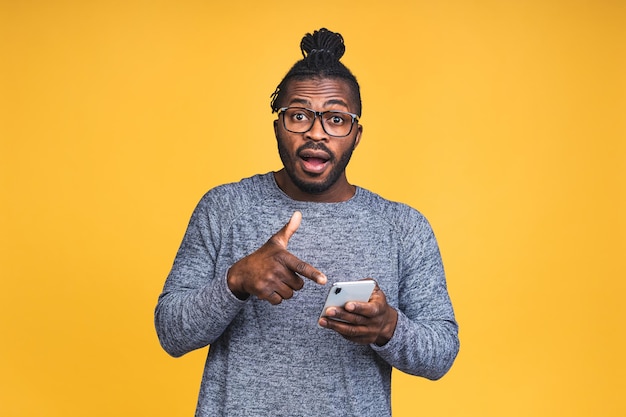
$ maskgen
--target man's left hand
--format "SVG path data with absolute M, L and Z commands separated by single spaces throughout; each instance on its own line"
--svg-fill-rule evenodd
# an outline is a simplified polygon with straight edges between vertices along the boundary
M 386 296 L 377 284 L 368 302 L 349 302 L 343 307 L 331 307 L 326 310 L 323 317 L 319 319 L 319 326 L 334 330 L 348 340 L 360 344 L 369 344 L 374 343 L 379 346 L 385 345 L 392 338 L 397 322 L 397 311 L 387 304 Z

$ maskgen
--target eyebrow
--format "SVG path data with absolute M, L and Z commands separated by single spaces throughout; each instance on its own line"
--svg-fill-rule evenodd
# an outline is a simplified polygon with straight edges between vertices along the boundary
M 333 105 L 340 105 L 346 108 L 347 110 L 348 106 L 347 104 L 344 100 L 338 99 L 330 99 L 324 103 L 324 106 Z M 290 101 L 290 104 L 301 104 L 305 106 L 310 106 L 311 104 L 310 100 L 298 98 L 295 98 Z

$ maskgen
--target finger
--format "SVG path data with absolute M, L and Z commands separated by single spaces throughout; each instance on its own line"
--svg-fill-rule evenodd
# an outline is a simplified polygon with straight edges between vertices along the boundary
M 294 291 L 289 285 L 282 283 L 281 283 L 275 287 L 274 293 L 279 295 L 284 301 L 293 297 Z
M 302 289 L 304 286 L 304 280 L 302 277 L 295 273 L 291 271 L 290 270 L 288 275 L 287 273 L 286 275 L 282 280 L 283 283 L 287 285 L 290 289 L 294 291 L 298 291 Z
M 356 343 L 364 344 L 368 343 L 371 338 L 369 329 L 365 326 L 356 325 L 351 323 L 347 323 L 325 317 L 319 319 L 318 323 L 321 327 L 332 330 L 336 332 L 346 339 Z
M 257 293 L 256 296 L 258 299 L 267 301 L 272 304 L 276 305 L 281 303 L 285 297 L 277 290 L 267 288 L 262 291 Z
M 377 306 L 373 304 L 375 303 L 347 302 L 344 307 L 346 311 L 356 314 L 369 317 L 370 316 L 375 315 L 375 311 Z
M 279 294 L 275 292 L 274 291 L 271 295 L 266 298 L 266 301 L 270 302 L 272 305 L 276 305 L 280 304 L 283 300 L 283 297 Z
M 345 304 L 344 309 L 349 312 L 368 317 L 372 317 L 378 314 L 382 307 L 387 304 L 385 295 L 376 282 L 376 281 L 371 278 L 367 278 L 364 280 L 373 280 L 376 284 L 368 302 L 360 302 L 350 301 Z
M 287 268 L 301 276 L 309 279 L 319 284 L 324 285 L 327 281 L 327 277 L 320 271 L 311 265 L 301 260 L 294 255 L 288 252 L 285 252 L 281 259 L 283 263 Z
M 288 223 L 275 234 L 272 238 L 275 242 L 286 248 L 290 239 L 293 235 L 298 229 L 301 223 L 302 215 L 300 211 L 295 211 L 291 217 Z
M 342 321 L 348 323 L 352 325 L 367 325 L 369 317 L 359 314 L 352 313 L 347 311 L 343 308 L 334 307 L 330 307 L 325 311 L 324 316 L 329 319 L 337 321 Z
M 374 294 L 370 299 L 370 301 L 365 303 L 363 302 L 347 302 L 344 307 L 345 311 L 360 316 L 364 317 L 371 318 L 375 317 L 381 314 L 386 304 L 385 300 L 378 297 Z

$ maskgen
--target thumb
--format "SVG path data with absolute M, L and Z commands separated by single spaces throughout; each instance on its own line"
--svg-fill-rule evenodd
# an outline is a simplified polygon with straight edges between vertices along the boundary
M 298 229 L 301 223 L 302 215 L 300 211 L 295 211 L 289 221 L 282 229 L 277 232 L 274 236 L 277 242 L 286 248 L 290 239 L 293 235 Z

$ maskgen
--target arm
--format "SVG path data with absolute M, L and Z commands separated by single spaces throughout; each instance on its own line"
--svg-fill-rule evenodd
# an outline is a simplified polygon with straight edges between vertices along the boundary
M 287 251 L 288 241 L 300 226 L 301 214 L 296 212 L 287 224 L 256 251 L 234 263 L 227 271 L 216 271 L 217 248 L 220 244 L 220 235 L 211 232 L 220 229 L 219 224 L 212 224 L 211 220 L 219 217 L 206 215 L 206 210 L 200 207 L 193 214 L 190 224 L 158 303 L 155 314 L 155 325 L 163 348 L 173 356 L 179 356 L 212 343 L 222 334 L 251 296 L 276 304 L 293 296 L 293 292 L 302 288 L 304 284 L 302 277 L 308 278 L 323 285 L 326 281 L 324 274 Z
M 155 326 L 162 347 L 171 355 L 177 357 L 196 349 L 206 346 L 219 337 L 246 302 L 234 296 L 227 286 L 225 270 L 216 271 L 218 248 L 220 244 L 219 216 L 211 211 L 210 195 L 206 195 L 195 209 L 157 304 L 155 312 Z
M 402 271 L 398 297 L 398 320 L 393 336 L 385 346 L 371 346 L 380 356 L 393 366 L 407 373 L 433 379 L 441 378 L 451 367 L 459 350 L 458 328 L 447 289 L 444 270 L 438 245 L 432 230 L 426 219 L 422 216 L 414 213 L 403 238 Z
M 459 347 L 458 330 L 446 286 L 445 277 L 437 243 L 427 220 L 414 211 L 404 224 L 405 228 L 402 237 L 402 264 L 398 290 L 398 307 L 389 306 L 384 292 L 377 286 L 368 303 L 347 303 L 345 309 L 331 308 L 325 314 L 330 318 L 336 318 L 349 321 L 345 323 L 323 318 L 319 321 L 321 326 L 335 330 L 347 339 L 357 343 L 368 344 L 389 364 L 407 373 L 437 380 L 449 370 L 458 352 Z

